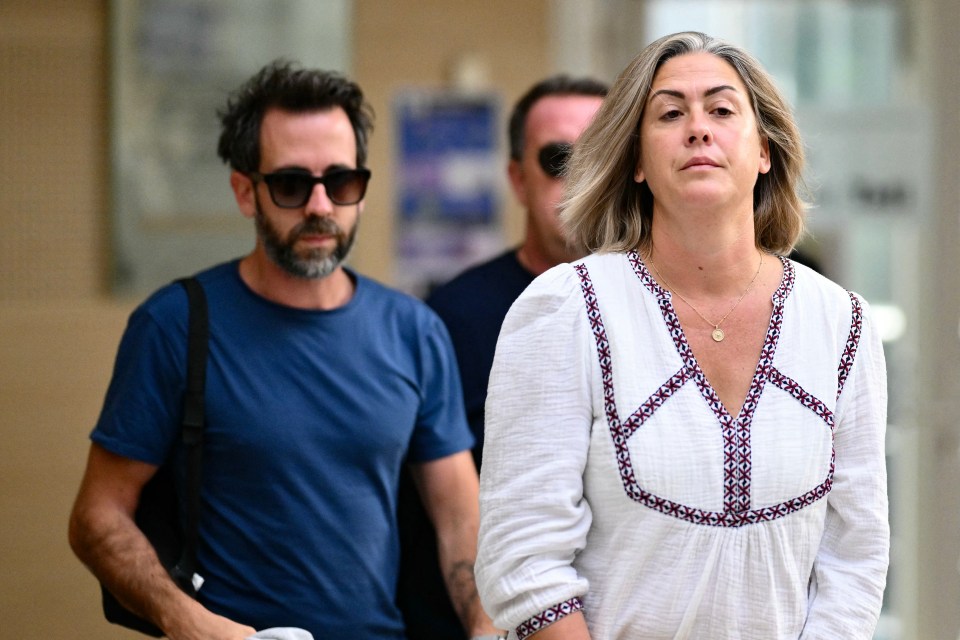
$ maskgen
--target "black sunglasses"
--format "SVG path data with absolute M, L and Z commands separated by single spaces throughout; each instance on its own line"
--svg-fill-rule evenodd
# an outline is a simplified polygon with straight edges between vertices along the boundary
M 253 172 L 248 174 L 252 180 L 266 182 L 272 201 L 276 206 L 290 209 L 303 207 L 309 200 L 316 185 L 323 184 L 328 197 L 335 205 L 343 206 L 356 204 L 363 199 L 371 173 L 367 168 L 351 169 L 335 170 L 319 177 L 302 170 L 283 170 L 268 174 Z
M 566 169 L 567 163 L 572 152 L 572 144 L 563 142 L 553 142 L 546 145 L 540 149 L 538 157 L 539 163 L 544 172 L 552 178 L 560 178 L 564 173 Z

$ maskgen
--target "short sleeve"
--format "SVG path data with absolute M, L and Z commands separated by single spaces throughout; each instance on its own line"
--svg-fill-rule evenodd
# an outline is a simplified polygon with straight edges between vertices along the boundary
M 417 423 L 410 446 L 409 459 L 413 462 L 424 462 L 440 458 L 471 448 L 474 443 L 474 438 L 467 424 L 457 363 L 447 330 L 440 319 L 433 312 L 424 306 L 423 311 L 426 317 L 420 341 L 418 370 L 420 377 L 420 408 L 418 412 Z
M 132 313 L 119 346 L 112 375 L 98 421 L 91 435 L 91 440 L 114 454 L 158 465 L 168 457 L 179 432 L 185 381 L 187 305 L 185 294 L 179 285 L 174 285 L 158 292 Z

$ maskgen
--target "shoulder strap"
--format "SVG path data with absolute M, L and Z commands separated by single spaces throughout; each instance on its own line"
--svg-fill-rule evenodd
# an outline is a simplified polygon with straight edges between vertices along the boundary
M 209 332 L 207 302 L 203 288 L 194 277 L 177 280 L 186 290 L 189 303 L 189 314 L 186 383 L 186 389 L 183 402 L 183 416 L 181 433 L 186 462 L 186 479 L 183 499 L 185 519 L 183 552 L 179 561 L 173 570 L 173 576 L 183 589 L 193 595 L 196 590 L 193 584 L 193 577 L 196 571 L 196 554 L 199 538 L 200 490 L 204 418 L 204 392 Z

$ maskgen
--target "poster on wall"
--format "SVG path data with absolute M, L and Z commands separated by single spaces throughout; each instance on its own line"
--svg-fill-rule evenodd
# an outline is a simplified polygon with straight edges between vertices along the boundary
M 499 216 L 503 187 L 503 170 L 497 143 L 499 136 L 499 101 L 494 94 L 464 94 L 453 91 L 421 91 L 409 90 L 396 97 L 394 111 L 397 122 L 396 169 L 395 282 L 401 289 L 422 297 L 433 287 L 447 281 L 466 267 L 486 259 L 503 248 L 503 240 Z

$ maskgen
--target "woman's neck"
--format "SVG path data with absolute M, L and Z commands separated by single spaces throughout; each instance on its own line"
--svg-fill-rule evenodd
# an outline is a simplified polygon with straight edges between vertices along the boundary
M 643 255 L 645 261 L 651 262 L 668 282 L 683 292 L 710 294 L 725 294 L 738 288 L 756 272 L 761 253 L 755 243 L 752 216 L 746 224 L 720 224 L 707 221 L 685 220 L 678 224 L 672 218 L 659 218 L 655 215 L 651 233 L 651 241 Z

